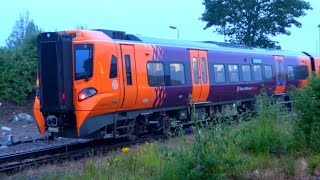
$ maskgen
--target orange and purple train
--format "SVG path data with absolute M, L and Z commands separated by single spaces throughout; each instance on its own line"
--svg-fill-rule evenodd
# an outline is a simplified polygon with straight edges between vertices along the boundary
M 34 114 L 41 133 L 50 132 L 57 136 L 70 137 L 96 138 L 107 137 L 135 137 L 139 134 L 147 132 L 158 133 L 168 133 L 172 124 L 172 118 L 177 124 L 190 123 L 190 104 L 194 105 L 199 115 L 199 119 L 204 118 L 200 114 L 213 116 L 217 113 L 226 114 L 236 108 L 233 103 L 238 102 L 249 108 L 254 108 L 255 97 L 263 86 L 270 94 L 284 95 L 291 85 L 302 87 L 307 84 L 307 79 L 312 71 L 319 73 L 320 67 L 320 57 L 316 57 L 304 52 L 299 53 L 277 50 L 260 49 L 239 45 L 207 41 L 199 42 L 157 39 L 131 35 L 124 32 L 98 29 L 99 30 L 74 30 L 62 32 L 49 32 L 40 34 L 37 41 L 38 49 L 38 69 L 37 92 L 34 105 Z

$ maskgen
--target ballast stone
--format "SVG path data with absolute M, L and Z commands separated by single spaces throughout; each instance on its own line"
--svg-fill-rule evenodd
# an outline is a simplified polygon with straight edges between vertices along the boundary
M 1 130 L 7 131 L 11 131 L 12 129 L 8 127 L 4 126 L 3 127 L 2 125 Z
M 20 113 L 18 114 L 13 116 L 12 121 L 12 122 L 16 122 L 25 121 L 30 122 L 34 121 L 34 118 L 30 115 L 26 113 Z

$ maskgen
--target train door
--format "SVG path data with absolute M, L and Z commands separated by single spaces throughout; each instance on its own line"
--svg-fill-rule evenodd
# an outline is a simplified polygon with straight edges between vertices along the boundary
M 284 93 L 284 91 L 286 87 L 286 81 L 284 67 L 284 60 L 283 56 L 274 56 L 275 66 L 276 79 L 276 83 L 275 94 L 279 94 Z
M 192 83 L 192 101 L 195 102 L 203 102 L 207 100 L 209 93 L 210 88 L 209 83 L 208 67 L 207 52 L 205 51 L 194 50 L 190 50 L 190 61 L 191 65 Z
M 137 92 L 136 71 L 135 54 L 133 45 L 121 45 L 121 60 L 122 64 L 123 80 L 123 91 L 124 91 L 123 95 L 123 99 L 122 108 L 129 108 L 134 106 L 136 102 Z

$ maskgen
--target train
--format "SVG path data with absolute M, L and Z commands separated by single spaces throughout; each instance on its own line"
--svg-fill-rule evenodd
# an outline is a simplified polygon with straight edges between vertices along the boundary
M 190 107 L 195 108 L 196 118 L 200 121 L 205 120 L 218 114 L 225 116 L 238 113 L 238 105 L 247 109 L 255 109 L 256 96 L 260 93 L 262 87 L 269 94 L 285 98 L 291 86 L 302 88 L 308 83 L 308 78 L 313 72 L 320 73 L 320 57 L 306 52 L 295 52 L 265 49 L 250 47 L 238 44 L 210 41 L 198 41 L 168 40 L 129 34 L 123 31 L 96 29 L 94 30 L 73 30 L 57 32 L 46 32 L 39 34 L 37 39 L 38 57 L 37 86 L 34 108 L 34 114 L 39 130 L 43 135 L 47 132 L 57 136 L 73 138 L 110 138 L 127 137 L 133 140 L 142 134 L 151 133 L 167 134 L 173 126 L 193 123 Z

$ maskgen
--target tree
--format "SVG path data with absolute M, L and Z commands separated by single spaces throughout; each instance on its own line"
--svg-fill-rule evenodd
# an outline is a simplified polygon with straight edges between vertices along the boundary
M 204 29 L 214 26 L 214 32 L 229 37 L 229 42 L 234 43 L 239 43 L 254 47 L 269 48 L 282 48 L 276 43 L 269 38 L 282 34 L 288 35 L 292 34 L 287 30 L 294 25 L 299 28 L 303 25 L 296 19 L 307 14 L 304 11 L 312 9 L 309 2 L 305 2 L 304 0 L 204 0 L 205 11 L 202 15 L 201 20 L 207 22 L 207 23 Z
M 24 43 L 25 40 L 29 39 L 33 36 L 38 35 L 41 31 L 34 23 L 32 19 L 29 19 L 29 12 L 26 12 L 23 16 L 21 13 L 19 20 L 17 20 L 12 32 L 6 41 L 8 47 L 10 48 L 17 47 L 21 47 Z
M 6 100 L 17 103 L 24 103 L 27 99 L 30 94 L 35 91 L 36 87 L 36 79 L 37 57 L 37 48 L 36 44 L 37 38 L 38 33 L 40 33 L 40 29 L 34 24 L 33 20 L 29 20 L 29 15 L 28 13 L 24 16 L 21 15 L 19 20 L 17 20 L 15 25 L 11 34 L 7 40 L 7 47 L 3 48 L 0 48 L 0 100 Z

